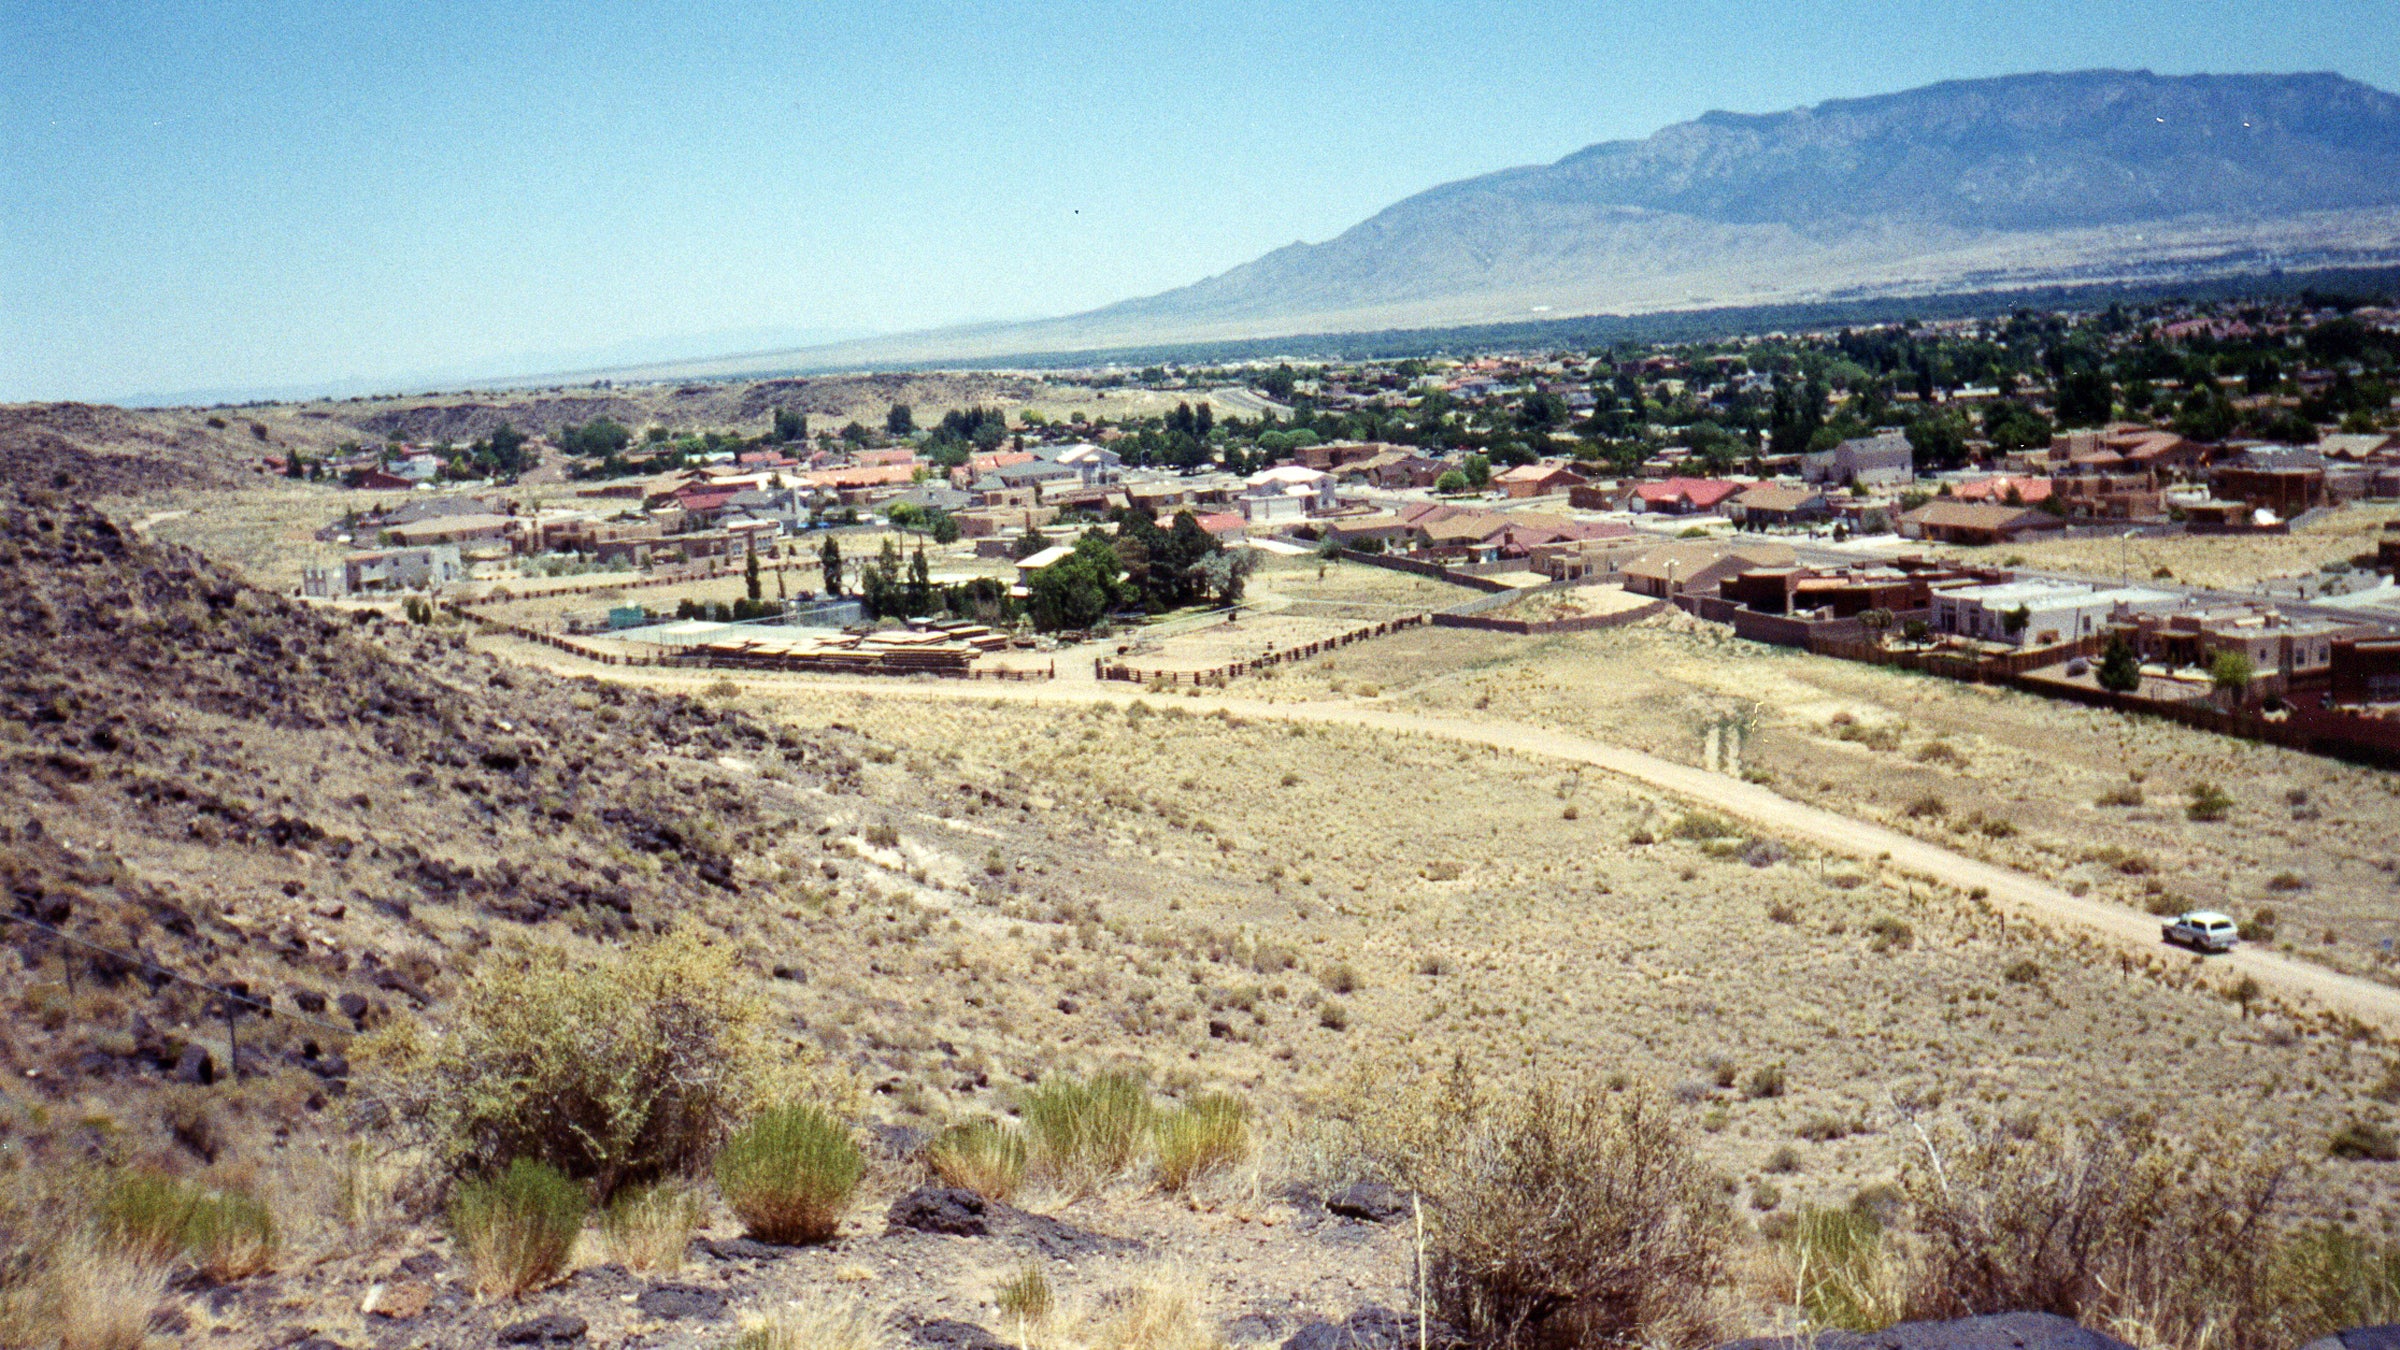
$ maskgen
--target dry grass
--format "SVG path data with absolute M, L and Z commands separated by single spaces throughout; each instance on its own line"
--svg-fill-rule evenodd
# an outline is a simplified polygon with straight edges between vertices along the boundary
M 612 1260 L 633 1272 L 671 1272 L 682 1268 L 693 1234 L 704 1222 L 704 1205 L 699 1194 L 681 1183 L 668 1182 L 621 1192 L 602 1211 L 598 1225 L 603 1246 Z
M 796 1304 L 747 1322 L 732 1343 L 734 1350 L 882 1350 L 893 1342 L 888 1326 L 856 1300 L 846 1302 L 816 1301 Z
M 1156 1168 L 1159 1187 L 1170 1192 L 1182 1192 L 1198 1179 L 1248 1160 L 1253 1152 L 1248 1109 L 1240 1100 L 1224 1094 L 1207 1094 L 1160 1117 L 1156 1126 Z
M 1006 1202 L 1014 1196 L 1023 1183 L 1028 1166 L 1028 1148 L 1022 1131 L 1008 1124 L 986 1120 L 947 1128 L 925 1151 L 926 1165 L 946 1184 L 970 1190 L 990 1200 Z
M 520 1159 L 492 1181 L 472 1179 L 459 1182 L 449 1208 L 450 1227 L 479 1294 L 515 1298 L 551 1283 L 564 1271 L 583 1226 L 587 1203 L 583 1187 L 548 1166 Z

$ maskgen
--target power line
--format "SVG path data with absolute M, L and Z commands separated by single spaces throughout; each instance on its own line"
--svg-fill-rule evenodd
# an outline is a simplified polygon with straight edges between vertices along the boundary
M 267 1018 L 280 1017 L 340 1034 L 354 1036 L 361 1033 L 354 1027 L 344 1027 L 292 1012 L 277 1012 L 270 1002 L 236 993 L 227 988 L 198 980 L 158 964 L 136 954 L 123 952 L 71 935 L 49 925 L 19 914 L 0 912 L 0 918 L 38 929 L 62 941 L 101 953 L 194 987 L 226 1000 L 246 1004 L 257 1009 Z

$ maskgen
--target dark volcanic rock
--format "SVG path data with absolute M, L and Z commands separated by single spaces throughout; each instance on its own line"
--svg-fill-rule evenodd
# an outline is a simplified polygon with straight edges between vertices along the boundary
M 1408 1197 L 1389 1185 L 1375 1182 L 1365 1182 L 1352 1185 L 1326 1197 L 1324 1203 L 1329 1212 L 1340 1217 L 1378 1223 L 1390 1222 L 1408 1215 L 1411 1209 Z
M 583 1341 L 588 1329 L 584 1318 L 570 1314 L 555 1312 L 506 1326 L 498 1332 L 498 1343 L 504 1345 L 564 1345 Z
M 702 1238 L 696 1241 L 697 1247 L 711 1257 L 720 1261 L 743 1260 L 778 1260 L 790 1256 L 796 1249 L 744 1238 L 716 1240 Z
M 2308 1343 L 2301 1350 L 2400 1350 L 2400 1325 L 2379 1325 L 2349 1329 Z
M 931 1348 L 935 1350 L 1010 1350 L 1007 1344 L 983 1327 L 956 1319 L 936 1319 L 919 1324 L 909 1331 L 910 1343 Z
M 2133 1350 L 2124 1342 L 2054 1314 L 2017 1312 L 1949 1320 L 1902 1323 L 1875 1333 L 1822 1332 L 1806 1338 L 1756 1338 L 1731 1343 L 1720 1350 L 2036 1350 Z
M 728 1296 L 721 1290 L 692 1285 L 667 1283 L 652 1286 L 636 1299 L 636 1305 L 643 1313 L 661 1320 L 701 1319 L 714 1320 L 724 1317 Z
M 887 1214 L 887 1230 L 892 1231 L 906 1230 L 976 1237 L 990 1234 L 989 1202 L 973 1192 L 957 1187 L 925 1186 L 904 1195 L 894 1202 Z
M 1303 1326 L 1282 1343 L 1281 1350 L 1415 1350 L 1419 1340 L 1419 1326 L 1416 1317 L 1371 1304 L 1357 1310 L 1340 1322 L 1316 1321 Z M 1424 1327 L 1427 1345 L 1447 1348 L 1461 1343 L 1455 1331 L 1444 1322 L 1429 1320 Z

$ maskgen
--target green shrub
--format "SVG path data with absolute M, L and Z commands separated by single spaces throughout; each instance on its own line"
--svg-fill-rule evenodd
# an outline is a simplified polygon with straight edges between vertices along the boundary
M 495 1179 L 464 1179 L 456 1188 L 449 1209 L 450 1226 L 479 1294 L 513 1298 L 554 1281 L 565 1269 L 589 1208 L 585 1187 L 548 1164 L 519 1158 Z
M 989 1200 L 1008 1201 L 1021 1186 L 1028 1166 L 1028 1147 L 1022 1131 L 998 1122 L 979 1121 L 946 1129 L 925 1151 L 926 1164 L 944 1183 L 969 1190 Z
M 1246 1161 L 1252 1150 L 1247 1108 L 1240 1100 L 1224 1094 L 1206 1094 L 1160 1118 L 1156 1128 L 1157 1173 L 1160 1186 L 1169 1193 L 1182 1192 L 1198 1177 Z
M 181 1255 L 185 1230 L 201 1197 L 200 1188 L 155 1170 L 136 1169 L 107 1174 L 101 1181 L 92 1205 L 95 1227 L 102 1244 L 136 1260 L 162 1266 Z
M 138 1263 L 163 1266 L 182 1258 L 213 1282 L 247 1278 L 272 1268 L 281 1240 L 272 1211 L 254 1196 L 239 1190 L 215 1191 L 147 1168 L 113 1172 L 101 1178 L 92 1206 L 94 1228 L 102 1246 Z
M 831 1238 L 865 1169 L 864 1159 L 846 1127 L 819 1106 L 802 1104 L 770 1109 L 730 1139 L 716 1157 L 716 1174 L 720 1191 L 754 1238 L 777 1243 L 821 1242 Z
M 2234 803 L 2233 798 L 2214 783 L 2203 782 L 2194 784 L 2187 792 L 2186 817 L 2195 822 L 2215 822 L 2225 819 Z
M 1697 1347 L 1716 1343 L 1717 1289 L 1724 1277 L 1731 1230 L 1720 1181 L 1695 1158 L 1663 1105 L 1643 1093 L 1610 1093 L 1596 1083 L 1571 1090 L 1540 1084 L 1522 1098 L 1455 1126 L 1461 1130 L 1427 1188 L 1429 1231 L 1427 1274 L 1431 1310 L 1477 1345 Z
M 605 964 L 584 966 L 556 949 L 518 946 L 491 957 L 454 996 L 443 1036 L 407 1019 L 362 1040 L 354 1055 L 366 1088 L 452 1171 L 467 1172 L 493 1158 L 530 1159 L 591 1182 L 603 1201 L 621 1187 L 689 1173 L 703 1164 L 731 1124 L 772 1086 L 765 1008 L 753 982 L 734 969 L 730 949 L 679 936 L 637 945 Z
M 1894 1324 L 1904 1315 L 1906 1291 L 1895 1259 L 1889 1249 L 1881 1222 L 1862 1208 L 1824 1209 L 1810 1207 L 1801 1209 L 1784 1244 L 1795 1270 L 1799 1304 L 1811 1328 L 1869 1332 Z
M 202 1196 L 194 1203 L 184 1225 L 182 1244 L 185 1253 L 204 1277 L 215 1282 L 245 1279 L 271 1269 L 279 1249 L 279 1234 L 273 1214 L 265 1204 L 245 1192 L 229 1190 Z
M 1753 1100 L 1781 1097 L 1787 1090 L 1786 1070 L 1780 1062 L 1762 1066 L 1752 1071 L 1743 1084 L 1742 1090 L 1745 1097 Z
M 1145 1083 L 1128 1073 L 1104 1073 L 1086 1080 L 1069 1077 L 1051 1078 L 1027 1094 L 1019 1106 L 1034 1164 L 1050 1176 L 1073 1185 L 1094 1186 L 1127 1170 L 1139 1156 L 1151 1135 L 1155 1114 Z

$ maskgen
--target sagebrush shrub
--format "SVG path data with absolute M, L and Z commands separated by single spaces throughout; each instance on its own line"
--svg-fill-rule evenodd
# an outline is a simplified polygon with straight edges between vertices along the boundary
M 1907 1315 L 1940 1318 L 2005 1311 L 2050 1312 L 2091 1324 L 2140 1328 L 2139 1342 L 2190 1346 L 2212 1338 L 2233 1350 L 2282 1350 L 2290 1344 L 2290 1299 L 2279 1286 L 2275 1213 L 2295 1164 L 2284 1154 L 2250 1150 L 2215 1132 L 2201 1142 L 2166 1135 L 2149 1123 L 2110 1118 L 2090 1124 L 2014 1131 L 1978 1122 L 1928 1146 L 1935 1157 L 1913 1163 L 1904 1183 L 1913 1209 L 1917 1264 Z
M 1611 1344 L 1690 1347 L 1711 1344 L 1716 1335 L 1712 1298 L 1724 1275 L 1732 1225 L 1718 1179 L 1695 1158 L 1665 1106 L 1643 1092 L 1609 1093 L 1597 1083 L 1573 1088 L 1539 1086 L 1520 1100 L 1495 1105 L 1473 1124 L 1428 1188 L 1430 1237 L 1427 1269 L 1433 1310 L 1478 1345 L 1551 1349 Z
M 464 1172 L 499 1158 L 536 1160 L 591 1183 L 602 1201 L 621 1188 L 698 1170 L 734 1122 L 769 1090 L 772 1066 L 764 1005 L 752 980 L 735 969 L 731 952 L 681 935 L 639 944 L 605 964 L 582 965 L 556 949 L 522 945 L 494 954 L 458 991 L 439 1039 L 411 1020 L 364 1038 L 353 1057 L 364 1071 L 365 1086 L 452 1171 Z
M 196 1200 L 185 1220 L 182 1238 L 183 1251 L 206 1279 L 218 1282 L 248 1278 L 272 1268 L 281 1241 L 271 1209 L 254 1197 L 238 1190 L 205 1194 Z
M 583 1225 L 589 1203 L 585 1187 L 548 1164 L 520 1158 L 493 1179 L 466 1178 L 457 1185 L 449 1209 L 450 1227 L 479 1293 L 512 1298 L 550 1283 L 563 1272 Z
M 800 1104 L 769 1109 L 728 1140 L 716 1158 L 716 1174 L 720 1192 L 753 1236 L 764 1241 L 783 1243 L 821 1242 L 831 1238 L 865 1169 L 864 1158 L 845 1126 L 816 1104 Z

